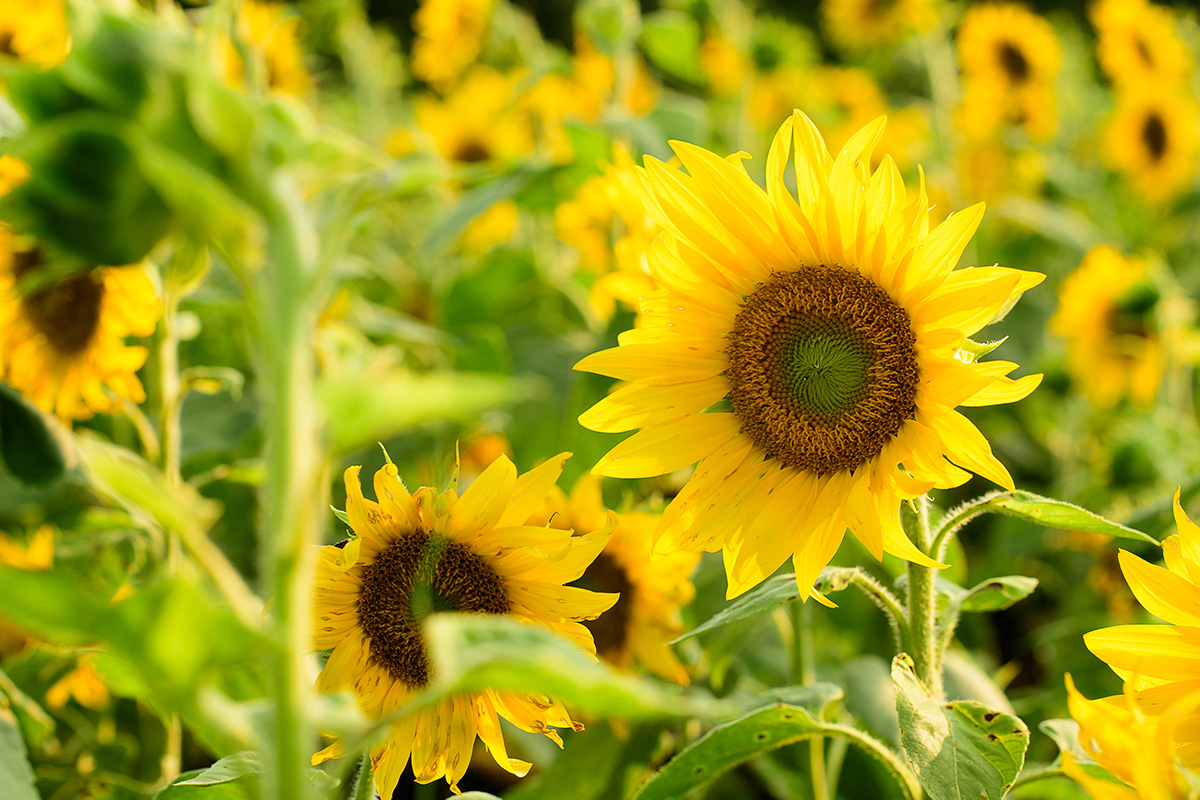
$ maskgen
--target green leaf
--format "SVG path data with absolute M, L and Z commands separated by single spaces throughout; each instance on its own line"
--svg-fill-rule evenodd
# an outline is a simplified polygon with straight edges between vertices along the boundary
M 8 708 L 0 708 L 0 786 L 4 787 L 4 800 L 41 800 L 35 786 L 35 777 L 26 755 L 26 749 L 16 719 Z
M 189 778 L 197 776 L 197 772 L 184 773 L 179 780 L 155 796 L 155 800 L 257 800 L 260 793 L 254 780 L 247 778 L 211 785 L 191 785 Z
M 1007 341 L 1009 337 L 1006 336 L 1000 339 L 986 342 L 976 342 L 970 339 L 966 339 L 959 349 L 960 357 L 966 356 L 965 361 L 969 363 L 977 361 L 986 355 L 992 352 Z
M 16 716 L 24 739 L 36 747 L 41 747 L 42 743 L 53 733 L 56 725 L 55 720 L 34 700 L 23 692 L 8 676 L 4 671 L 0 669 L 0 691 L 4 695 L 7 705 Z
M 966 612 L 992 612 L 1006 609 L 1028 596 L 1037 588 L 1038 579 L 1026 576 L 1004 576 L 986 580 L 967 590 L 939 577 L 937 584 L 938 591 L 946 594 L 950 601 L 958 610 Z
M 479 187 L 466 192 L 455 206 L 433 227 L 421 248 L 422 257 L 429 259 L 438 257 L 441 252 L 452 245 L 471 222 L 498 202 L 510 199 L 524 189 L 536 173 L 528 171 L 519 171 L 488 181 Z
M 912 660 L 904 653 L 893 659 L 892 673 L 904 752 L 931 800 L 960 800 L 982 798 L 1002 798 L 1012 786 L 1024 763 L 1024 757 L 1029 741 L 1029 731 L 1020 719 L 972 701 L 941 702 L 932 696 L 917 676 Z
M 638 41 L 648 60 L 668 74 L 696 85 L 703 85 L 704 77 L 699 61 L 701 33 L 699 24 L 693 16 L 679 11 L 661 10 L 643 16 L 642 30 Z
M 59 440 L 54 431 L 52 422 L 25 398 L 6 384 L 0 384 L 0 454 L 11 473 L 25 485 L 42 485 L 52 482 L 62 475 L 66 468 L 66 459 Z
M 652 758 L 662 729 L 657 725 L 645 724 L 634 727 L 628 736 L 619 736 L 605 721 L 590 725 L 583 736 L 565 738 L 563 751 L 551 763 L 506 792 L 504 800 L 540 800 L 544 798 L 569 798 L 573 800 L 602 800 L 627 796 L 626 786 L 630 776 L 646 770 L 646 765 Z
M 1041 496 L 1022 490 L 1000 494 L 987 502 L 991 509 L 1047 527 L 1094 533 L 1158 544 L 1157 540 L 1144 533 L 1099 516 L 1081 507 L 1051 498 Z
M 634 800 L 673 800 L 704 786 L 725 772 L 757 756 L 786 745 L 818 736 L 828 736 L 848 739 L 885 765 L 896 779 L 905 797 L 914 799 L 921 795 L 915 779 L 904 766 L 897 755 L 865 733 L 849 726 L 826 722 L 821 719 L 822 704 L 828 701 L 828 689 L 819 685 L 793 689 L 813 689 L 813 702 L 808 704 L 780 703 L 756 710 L 730 722 L 715 727 L 694 743 L 682 751 L 640 788 Z
M 231 782 L 247 775 L 260 774 L 264 771 L 259 753 L 252 751 L 243 751 L 220 759 L 215 764 L 189 779 L 179 781 L 174 785 L 188 785 L 205 786 Z

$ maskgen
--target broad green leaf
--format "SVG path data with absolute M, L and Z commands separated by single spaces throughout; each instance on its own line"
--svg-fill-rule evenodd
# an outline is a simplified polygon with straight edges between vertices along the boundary
M 199 776 L 198 772 L 184 773 L 179 780 L 155 796 L 155 800 L 256 800 L 261 793 L 255 781 L 250 778 L 242 778 L 217 784 L 197 785 L 190 783 L 190 779 Z
M 716 727 L 678 754 L 640 788 L 634 800 L 674 800 L 702 787 L 723 773 L 755 757 L 780 747 L 817 736 L 846 738 L 885 765 L 899 784 L 901 796 L 914 799 L 921 795 L 916 781 L 897 755 L 863 732 L 849 726 L 821 721 L 819 709 L 793 704 L 773 704 Z
M 248 775 L 259 774 L 263 772 L 262 762 L 258 753 L 253 751 L 243 751 L 220 759 L 214 764 L 193 777 L 179 781 L 174 785 L 188 785 L 205 786 L 230 782 Z
M 40 800 L 35 784 L 34 774 L 27 758 L 25 746 L 16 719 L 9 709 L 0 707 L 0 787 L 3 787 L 5 800 Z
M 520 384 L 504 377 L 445 372 L 414 373 L 401 369 L 383 369 L 339 374 L 321 379 L 318 390 L 326 411 L 334 448 L 341 452 L 371 444 L 424 423 L 440 420 L 467 420 L 476 418 L 480 412 L 513 401 L 521 395 Z
M 939 579 L 937 585 L 938 590 L 947 595 L 951 603 L 963 612 L 992 612 L 1006 609 L 1028 596 L 1036 589 L 1039 581 L 1035 578 L 1017 575 L 999 577 L 986 580 L 967 590 L 952 583 Z
M 505 800 L 539 800 L 543 798 L 569 798 L 573 800 L 604 800 L 628 795 L 626 787 L 631 778 L 637 780 L 651 758 L 661 733 L 661 726 L 650 724 L 635 726 L 627 736 L 618 736 L 606 722 L 589 725 L 583 737 L 565 737 L 563 750 L 550 765 L 540 770 L 505 793 Z
M 1001 494 L 987 502 L 991 509 L 1047 527 L 1095 533 L 1158 544 L 1157 540 L 1142 532 L 1104 518 L 1076 505 L 1021 490 Z
M 52 427 L 55 423 L 49 420 L 24 397 L 6 384 L 0 384 L 0 453 L 9 470 L 18 480 L 27 485 L 44 485 L 60 477 L 66 468 L 66 459 L 59 439 Z
M 641 33 L 638 40 L 641 47 L 649 61 L 670 75 L 697 85 L 704 83 L 704 76 L 699 61 L 701 35 L 700 26 L 693 16 L 675 10 L 662 10 L 643 16 Z
M 1024 764 L 1024 755 L 1029 742 L 1029 730 L 1019 718 L 989 708 L 973 701 L 956 701 L 944 703 L 933 697 L 917 676 L 912 660 L 904 653 L 893 659 L 892 673 L 904 752 L 931 800 L 961 800 L 981 798 L 1001 798 L 1008 792 Z

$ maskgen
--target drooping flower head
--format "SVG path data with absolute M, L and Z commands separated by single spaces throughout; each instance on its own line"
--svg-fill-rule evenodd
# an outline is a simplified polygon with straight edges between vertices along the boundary
M 924 184 L 910 197 L 892 158 L 873 171 L 869 163 L 886 124 L 882 117 L 859 131 L 833 159 L 811 120 L 798 111 L 780 127 L 768 157 L 766 192 L 741 168 L 742 153 L 725 160 L 694 145 L 672 142 L 689 175 L 647 157 L 643 186 L 647 206 L 665 232 L 648 254 L 651 272 L 661 289 L 643 298 L 641 327 L 620 335 L 620 346 L 588 356 L 575 367 L 627 381 L 579 418 L 585 426 L 607 433 L 643 429 L 611 450 L 592 471 L 619 478 L 649 477 L 697 465 L 693 477 L 663 513 L 656 550 L 723 550 L 731 598 L 760 583 L 791 555 L 801 591 L 806 595 L 850 528 L 871 552 L 932 564 L 907 539 L 899 522 L 899 503 L 933 488 L 960 485 L 974 471 L 1010 489 L 1013 482 L 981 433 L 954 406 L 996 404 L 1021 399 L 1038 385 L 1040 375 L 1009 380 L 1014 362 L 976 362 L 968 339 L 1044 276 L 1002 267 L 953 270 L 981 218 L 982 204 L 954 215 L 931 232 Z M 797 197 L 787 191 L 783 174 L 794 146 Z
M 686 685 L 689 681 L 688 673 L 667 643 L 683 632 L 680 609 L 693 601 L 695 590 L 690 578 L 700 558 L 700 553 L 681 551 L 658 556 L 653 556 L 652 547 L 659 516 L 648 512 L 628 511 L 619 515 L 618 524 L 605 548 L 576 584 L 597 591 L 619 593 L 619 599 L 613 607 L 596 619 L 585 623 L 593 635 L 598 655 L 607 662 L 629 672 L 639 665 L 662 678 Z M 601 526 L 606 515 L 601 494 L 601 478 L 588 474 L 579 479 L 568 497 L 555 487 L 537 518 L 545 517 L 549 526 L 586 531 Z
M 352 687 L 364 712 L 377 719 L 393 712 L 430 682 L 431 666 L 420 624 L 434 611 L 506 615 L 554 630 L 594 654 L 593 638 L 581 622 L 598 616 L 616 602 L 616 596 L 563 585 L 579 578 L 604 547 L 617 520 L 607 517 L 600 529 L 573 536 L 573 531 L 526 524 L 556 481 L 569 454 L 561 454 L 520 477 L 508 457 L 497 458 L 459 497 L 453 488 L 441 494 L 425 486 L 411 495 L 400 481 L 395 465 L 388 463 L 373 477 L 377 502 L 364 498 L 357 466 L 346 470 L 347 514 L 356 537 L 343 544 L 321 547 L 314 601 L 314 644 L 317 649 L 333 648 L 316 686 L 326 693 Z M 427 783 L 444 777 L 454 791 L 466 771 L 477 736 L 504 770 L 523 776 L 531 765 L 508 757 L 499 722 L 501 716 L 525 731 L 542 733 L 562 746 L 556 728 L 583 729 L 554 698 L 488 690 L 452 696 L 392 724 L 387 741 L 371 750 L 372 767 L 381 797 L 390 797 L 410 760 L 417 782 Z M 341 754 L 340 741 L 315 756 L 314 763 Z

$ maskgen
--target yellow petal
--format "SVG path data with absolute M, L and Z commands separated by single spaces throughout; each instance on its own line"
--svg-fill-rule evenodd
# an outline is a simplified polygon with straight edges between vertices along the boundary
M 702 411 L 721 400 L 730 391 L 727 382 L 720 376 L 701 381 L 663 385 L 638 382 L 622 385 L 579 417 L 580 424 L 591 430 L 608 433 L 627 431 L 653 424 L 660 424 Z
M 515 465 L 506 456 L 501 455 L 486 468 L 471 484 L 466 491 L 450 509 L 446 517 L 445 529 L 467 540 L 493 529 L 499 522 L 512 496 L 517 476 Z
M 995 457 L 987 440 L 969 420 L 958 412 L 951 410 L 938 418 L 937 424 L 944 450 L 955 463 L 978 474 L 1011 491 L 1015 490 L 1015 485 L 1006 468 Z
M 704 457 L 714 452 L 737 434 L 741 426 L 741 420 L 733 413 L 694 414 L 683 419 L 645 429 L 635 434 L 613 448 L 593 469 L 593 473 L 610 477 L 629 478 L 649 477 L 669 473 L 695 463 Z
M 715 339 L 711 341 L 687 340 L 623 345 L 591 354 L 573 366 L 576 371 L 590 372 L 622 380 L 647 380 L 664 384 L 684 383 L 712 378 L 726 369 L 728 362 L 722 341 Z
M 1189 680 L 1200 674 L 1200 629 L 1180 626 L 1152 625 L 1130 625 L 1107 628 L 1084 634 L 1085 644 L 1095 655 L 1115 670 L 1121 670 L 1130 674 L 1168 681 Z
M 1171 571 L 1151 564 L 1122 548 L 1119 553 L 1119 560 L 1122 571 L 1134 595 L 1146 610 L 1168 622 L 1181 625 L 1200 626 L 1200 588 Z

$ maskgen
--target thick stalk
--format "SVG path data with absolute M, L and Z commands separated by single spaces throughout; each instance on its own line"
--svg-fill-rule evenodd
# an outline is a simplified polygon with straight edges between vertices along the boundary
M 941 698 L 943 694 L 941 671 L 938 654 L 935 577 L 935 569 L 910 562 L 907 566 L 908 583 L 909 653 L 913 660 L 917 675 L 935 697 Z M 918 521 L 916 546 L 924 553 L 928 553 L 932 545 L 928 516 L 928 498 L 923 496 L 917 500 Z
M 807 603 L 793 602 L 790 607 L 793 625 L 793 643 L 792 682 L 807 686 L 813 685 L 816 681 L 815 664 L 815 650 L 812 632 L 812 609 Z M 809 753 L 809 764 L 814 800 L 829 800 L 829 796 L 825 759 L 825 738 L 819 736 L 810 739 L 807 745 Z

